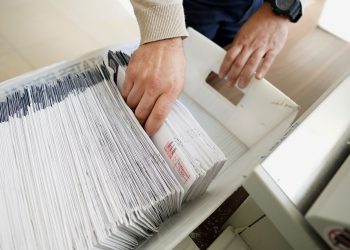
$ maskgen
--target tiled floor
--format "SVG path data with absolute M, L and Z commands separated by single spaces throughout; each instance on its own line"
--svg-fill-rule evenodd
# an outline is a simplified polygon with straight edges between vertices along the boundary
M 124 42 L 135 39 L 139 36 L 137 23 L 130 10 L 130 4 L 125 0 L 38 0 L 0 0 L 0 82 L 26 72 L 60 61 L 70 59 L 90 51 L 113 44 Z

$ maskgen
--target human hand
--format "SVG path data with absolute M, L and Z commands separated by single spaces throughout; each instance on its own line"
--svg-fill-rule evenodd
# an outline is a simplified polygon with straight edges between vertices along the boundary
M 257 79 L 261 79 L 264 77 L 271 66 L 275 58 L 282 49 L 286 41 L 288 33 L 288 19 L 285 17 L 278 16 L 272 12 L 271 8 L 268 3 L 264 3 L 263 5 L 241 28 L 233 42 L 231 47 L 227 52 L 219 72 L 220 78 L 226 78 L 232 86 L 237 83 L 240 88 L 246 87 L 254 74 Z
M 122 91 L 122 95 L 129 107 L 134 111 L 135 115 L 141 124 L 144 125 L 145 130 L 149 135 L 153 135 L 161 126 L 171 110 L 173 104 L 181 92 L 185 81 L 185 59 L 182 44 L 182 39 L 179 37 L 169 39 L 161 40 L 141 45 L 134 53 L 127 68 L 124 85 Z

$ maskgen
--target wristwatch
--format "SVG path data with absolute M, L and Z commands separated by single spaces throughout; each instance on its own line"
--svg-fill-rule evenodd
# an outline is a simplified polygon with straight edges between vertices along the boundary
M 302 15 L 302 6 L 300 0 L 268 0 L 268 1 L 271 5 L 272 9 L 275 14 L 288 17 L 291 22 L 295 23 L 299 20 Z

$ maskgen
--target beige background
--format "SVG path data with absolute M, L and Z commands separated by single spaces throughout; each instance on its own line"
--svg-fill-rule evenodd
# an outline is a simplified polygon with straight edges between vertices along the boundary
M 125 7 L 129 3 L 125 0 L 23 0 L 0 0 L 0 82 L 26 72 L 60 61 L 70 59 L 95 49 L 137 38 L 139 33 L 136 20 L 130 13 L 130 8 L 127 12 Z

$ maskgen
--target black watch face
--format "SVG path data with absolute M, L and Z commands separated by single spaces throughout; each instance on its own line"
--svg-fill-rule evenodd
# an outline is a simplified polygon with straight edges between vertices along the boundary
M 276 0 L 275 3 L 276 3 L 276 7 L 283 11 L 286 11 L 290 9 L 290 7 L 294 4 L 295 0 Z

